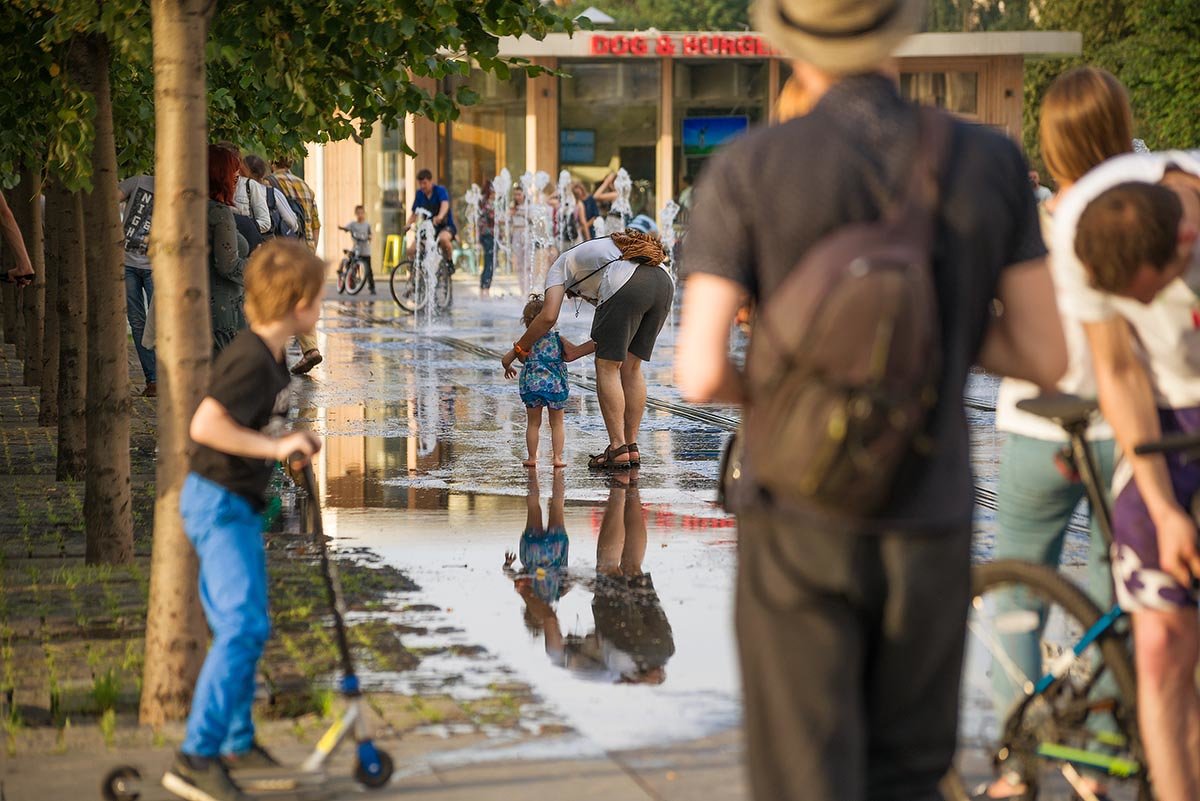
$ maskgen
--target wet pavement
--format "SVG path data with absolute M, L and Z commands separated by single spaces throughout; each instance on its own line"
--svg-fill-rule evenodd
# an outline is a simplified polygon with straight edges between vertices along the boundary
M 520 297 L 479 300 L 468 282 L 459 281 L 452 314 L 431 322 L 402 313 L 388 296 L 345 298 L 330 294 L 318 332 L 325 363 L 298 383 L 299 421 L 327 437 L 317 466 L 327 531 L 347 553 L 362 548 L 406 572 L 420 587 L 391 618 L 405 629 L 404 644 L 424 654 L 419 668 L 406 676 L 401 691 L 477 698 L 514 683 L 531 686 L 540 702 L 523 708 L 521 728 L 537 737 L 516 747 L 526 758 L 585 759 L 630 749 L 662 747 L 733 732 L 740 721 L 732 620 L 735 533 L 732 520 L 713 503 L 720 453 L 738 418 L 735 409 L 684 407 L 671 381 L 674 322 L 664 331 L 646 374 L 651 401 L 639 439 L 644 465 L 630 484 L 588 472 L 585 458 L 607 444 L 587 358 L 569 366 L 574 385 L 567 408 L 566 470 L 550 470 L 547 426 L 535 481 L 523 466 L 525 413 L 514 382 L 504 378 L 497 358 L 520 333 Z M 992 426 L 997 381 L 978 374 L 966 390 L 980 500 L 974 558 L 988 559 L 992 548 L 996 478 L 1002 437 Z M 592 309 L 566 305 L 558 328 L 571 341 L 586 341 Z M 1082 563 L 1087 549 L 1082 523 L 1066 544 L 1067 562 Z M 454 759 L 487 760 L 485 744 Z M 512 732 L 496 732 L 496 745 L 507 747 Z
M 341 549 L 366 549 L 403 570 L 421 587 L 394 619 L 406 629 L 405 646 L 425 655 L 400 691 L 471 699 L 514 681 L 532 686 L 542 703 L 524 708 L 522 726 L 531 732 L 571 730 L 554 742 L 557 755 L 581 757 L 705 737 L 735 728 L 739 719 L 731 608 L 734 561 L 733 521 L 713 504 L 718 459 L 735 417 L 730 409 L 709 410 L 716 424 L 688 418 L 669 382 L 673 333 L 666 331 L 646 372 L 651 395 L 665 408 L 648 410 L 640 439 L 643 469 L 615 479 L 586 470 L 587 454 L 602 450 L 607 441 L 594 391 L 575 386 L 567 407 L 566 470 L 550 469 L 548 427 L 543 432 L 541 467 L 532 473 L 523 467 L 525 414 L 514 382 L 504 379 L 497 357 L 521 331 L 519 298 L 468 298 L 461 283 L 453 314 L 431 325 L 402 314 L 389 299 L 329 299 L 318 335 L 325 363 L 299 384 L 299 420 L 327 437 L 317 468 L 327 531 Z M 565 308 L 560 331 L 575 342 L 586 340 L 592 308 Z M 571 376 L 586 386 L 594 377 L 589 359 L 571 365 Z

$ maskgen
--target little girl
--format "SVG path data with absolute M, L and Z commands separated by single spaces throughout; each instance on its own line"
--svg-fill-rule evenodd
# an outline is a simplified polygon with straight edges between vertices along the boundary
M 580 345 L 574 345 L 555 331 L 550 331 L 535 342 L 524 356 L 519 382 L 520 396 L 527 410 L 527 424 L 526 441 L 529 458 L 521 463 L 527 467 L 535 467 L 542 419 L 542 408 L 548 408 L 552 439 L 553 467 L 558 468 L 567 466 L 562 456 L 565 437 L 563 410 L 569 395 L 568 377 L 565 364 L 595 352 L 595 343 L 591 340 Z M 544 303 L 542 295 L 531 295 L 523 311 L 522 318 L 523 325 L 528 327 L 541 311 Z M 513 378 L 518 374 L 514 367 L 505 368 L 505 378 Z

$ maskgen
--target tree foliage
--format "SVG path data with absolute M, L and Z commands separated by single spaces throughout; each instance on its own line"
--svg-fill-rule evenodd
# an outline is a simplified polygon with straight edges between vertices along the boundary
M 499 58 L 499 38 L 515 34 L 540 38 L 552 30 L 571 30 L 571 24 L 552 7 L 532 0 L 279 0 L 268 5 L 252 0 L 226 0 L 218 3 L 207 46 L 210 131 L 212 140 L 227 139 L 270 154 L 300 154 L 305 144 L 366 136 L 374 124 L 399 125 L 406 114 L 420 114 L 440 121 L 455 117 L 458 108 L 478 99 L 464 86 L 453 97 L 421 90 L 409 77 L 467 74 L 471 63 L 506 80 L 511 70 L 541 71 L 522 60 Z M 90 188 L 90 165 L 85 158 L 94 134 L 94 103 L 64 67 L 76 36 L 102 34 L 112 47 L 113 120 L 121 172 L 149 171 L 153 165 L 154 127 L 149 4 L 135 0 L 15 0 L 0 6 L 0 36 L 5 42 L 0 74 L 7 91 L 0 98 L 0 181 L 15 181 L 16 168 L 35 152 L 47 155 L 52 171 L 72 187 Z

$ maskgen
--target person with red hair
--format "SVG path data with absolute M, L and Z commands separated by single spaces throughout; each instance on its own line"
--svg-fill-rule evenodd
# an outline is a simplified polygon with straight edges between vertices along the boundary
M 208 226 L 210 297 L 214 355 L 222 350 L 246 324 L 243 311 L 244 291 L 243 275 L 249 248 L 247 240 L 238 233 L 233 207 L 239 164 L 237 156 L 227 149 L 211 144 L 208 151 L 209 200 L 207 212 Z

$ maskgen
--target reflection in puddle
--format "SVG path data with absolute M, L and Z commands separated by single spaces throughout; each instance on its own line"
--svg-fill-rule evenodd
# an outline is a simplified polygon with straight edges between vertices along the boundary
M 608 682 L 635 684 L 662 684 L 666 677 L 665 665 L 675 651 L 672 631 L 649 574 L 642 569 L 647 545 L 646 513 L 641 503 L 636 471 L 614 475 L 598 538 L 594 577 L 571 576 L 568 569 L 569 538 L 564 525 L 564 471 L 554 473 L 548 520 L 543 524 L 537 473 L 531 470 L 528 484 L 526 525 L 519 544 L 520 570 L 512 568 L 518 554 L 507 552 L 504 569 L 524 603 L 523 618 L 530 632 L 541 636 L 550 662 L 582 678 Z M 560 599 L 574 586 L 591 593 L 592 625 L 587 633 L 563 632 L 556 608 Z

